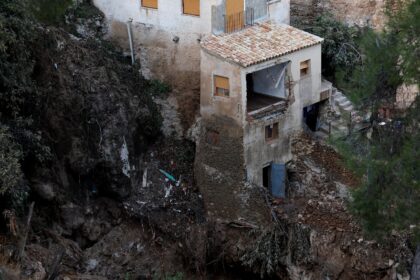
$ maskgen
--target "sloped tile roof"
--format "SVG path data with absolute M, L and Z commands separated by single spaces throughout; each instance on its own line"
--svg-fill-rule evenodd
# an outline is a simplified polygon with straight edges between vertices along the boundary
M 288 25 L 274 23 L 270 21 L 266 21 L 244 29 L 235 33 L 218 35 L 211 35 L 203 40 L 201 44 L 203 49 L 212 54 L 240 65 L 246 67 L 276 58 L 320 43 L 324 40 L 319 37 Z

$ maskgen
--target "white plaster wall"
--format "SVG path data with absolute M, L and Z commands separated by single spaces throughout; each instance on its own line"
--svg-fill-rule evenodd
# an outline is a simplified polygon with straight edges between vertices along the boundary
M 244 127 L 244 157 L 248 180 L 257 184 L 262 184 L 262 168 L 271 163 L 285 163 L 291 159 L 291 137 L 294 133 L 302 130 L 303 114 L 303 108 L 320 101 L 321 81 L 321 43 L 267 62 L 252 66 L 247 68 L 243 68 L 236 64 L 230 63 L 201 50 L 201 114 L 204 120 L 214 115 L 232 117 Z M 293 92 L 294 97 L 284 115 L 251 123 L 247 121 L 246 116 L 247 93 L 246 80 L 246 75 L 284 62 L 289 62 L 288 73 L 294 83 Z M 229 77 L 231 90 L 231 98 L 213 97 L 213 74 Z M 268 143 L 265 139 L 265 126 L 275 123 L 279 123 L 279 138 Z M 310 73 L 304 78 L 300 78 L 300 62 L 310 59 Z M 307 87 L 301 87 L 301 83 L 306 83 Z
M 271 0 L 268 4 L 268 8 L 269 18 L 274 21 L 278 23 L 290 24 L 290 0 Z
M 275 66 L 256 72 L 252 75 L 254 82 L 254 91 L 260 94 L 276 97 L 285 98 L 286 92 L 285 84 L 286 72 L 288 66 L 288 62 L 284 64 L 279 64 Z
M 247 171 L 247 179 L 256 184 L 262 184 L 262 171 L 263 167 L 270 163 L 285 163 L 292 159 L 291 148 L 291 135 L 296 132 L 302 130 L 303 114 L 303 108 L 309 105 L 320 101 L 321 79 L 321 45 L 319 44 L 268 62 L 255 66 L 250 67 L 242 70 L 242 77 L 246 77 L 246 74 L 279 63 L 290 61 L 289 74 L 295 83 L 293 90 L 294 94 L 294 101 L 290 103 L 287 112 L 281 116 L 267 120 L 251 123 L 244 121 L 244 140 L 245 164 Z M 265 126 L 272 124 L 278 122 L 279 124 L 279 138 L 268 143 L 265 141 Z M 301 81 L 300 74 L 300 62 L 311 59 L 311 67 L 309 76 Z M 300 87 L 300 82 L 310 82 L 309 91 L 303 91 Z M 243 104 L 246 105 L 246 86 L 242 91 L 242 96 L 244 100 Z
M 243 101 L 242 94 L 243 82 L 241 73 L 241 69 L 238 65 L 227 62 L 209 54 L 203 50 L 201 52 L 201 84 L 200 107 L 200 112 L 203 119 L 209 118 L 214 115 L 221 116 L 225 116 L 234 119 L 241 127 L 244 121 Z M 214 85 L 213 76 L 217 75 L 229 78 L 230 90 L 230 96 L 228 97 L 214 96 Z
M 158 9 L 153 9 L 141 7 L 141 0 L 93 0 L 94 4 L 104 13 L 109 22 L 110 37 L 127 51 L 129 47 L 126 23 L 129 19 L 133 19 L 133 28 L 134 46 L 137 59 L 141 62 L 142 75 L 148 79 L 158 79 L 166 82 L 176 89 L 195 89 L 199 88 L 200 66 L 200 42 L 202 38 L 212 32 L 212 6 L 221 5 L 225 0 L 200 0 L 200 16 L 184 15 L 182 9 L 182 0 L 158 0 Z M 280 22 L 288 21 L 289 9 L 288 0 L 274 0 L 271 4 L 274 10 L 273 15 L 275 19 L 288 18 Z
M 156 79 L 164 81 L 169 84 L 175 89 L 182 90 L 196 90 L 200 85 L 200 39 L 211 32 L 211 6 L 218 4 L 223 0 L 200 0 L 200 16 L 184 15 L 182 9 L 182 0 L 158 0 L 158 9 L 153 9 L 141 7 L 141 0 L 94 0 L 94 4 L 104 13 L 109 22 L 109 37 L 128 51 L 129 47 L 126 23 L 132 17 L 134 45 L 136 56 L 140 62 L 143 76 L 149 79 Z
M 257 123 L 248 124 L 245 128 L 244 133 L 244 143 L 245 161 L 247 180 L 258 185 L 262 185 L 262 171 L 264 167 L 269 165 L 272 163 L 286 163 L 292 158 L 291 151 L 291 139 L 292 131 L 285 130 L 286 124 L 290 119 L 291 112 L 287 112 L 286 114 L 276 118 Z M 270 141 L 266 141 L 265 136 L 265 127 L 274 124 L 278 122 L 279 130 L 279 134 L 278 138 Z
M 182 0 L 158 0 L 158 9 L 154 9 L 146 8 L 141 6 L 141 0 L 94 0 L 94 4 L 103 12 L 110 21 L 116 21 L 125 22 L 131 18 L 132 18 L 134 23 L 141 23 L 154 26 L 167 31 L 177 31 L 185 33 L 201 33 L 205 34 L 211 32 L 211 6 L 219 3 L 223 0 L 200 0 L 200 16 L 184 15 L 182 8 Z

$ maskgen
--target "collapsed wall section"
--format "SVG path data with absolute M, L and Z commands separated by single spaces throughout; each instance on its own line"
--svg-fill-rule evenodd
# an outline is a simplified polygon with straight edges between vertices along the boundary
M 238 125 L 236 121 L 227 117 L 219 117 L 215 116 L 202 121 L 201 131 L 197 143 L 197 150 L 195 162 L 195 174 L 196 182 L 203 196 L 209 220 L 220 220 L 235 221 L 243 219 L 250 223 L 261 225 L 269 222 L 269 213 L 264 201 L 262 193 L 255 187 L 245 185 L 245 168 L 243 136 L 243 128 Z

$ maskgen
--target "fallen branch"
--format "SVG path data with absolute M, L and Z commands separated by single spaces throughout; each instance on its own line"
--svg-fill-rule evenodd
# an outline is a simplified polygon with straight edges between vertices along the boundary
M 58 251 L 54 260 L 53 264 L 50 269 L 49 275 L 47 279 L 48 280 L 54 280 L 57 276 L 57 272 L 59 265 L 60 264 L 62 259 L 64 256 L 65 251 L 64 247 L 61 247 Z
M 226 225 L 236 228 L 241 228 L 252 229 L 256 229 L 259 227 L 255 225 L 248 222 L 242 221 L 233 221 L 231 222 L 230 222 Z
M 23 237 L 19 243 L 18 252 L 16 258 L 19 262 L 21 260 L 24 254 L 24 251 L 26 246 L 28 234 L 30 229 L 30 225 L 33 213 L 35 202 L 32 202 L 29 208 L 29 211 L 28 216 L 26 222 L 26 226 Z

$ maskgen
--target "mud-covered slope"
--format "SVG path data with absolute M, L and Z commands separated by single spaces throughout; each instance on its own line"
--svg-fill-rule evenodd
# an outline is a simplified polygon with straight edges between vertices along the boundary
M 42 181 L 49 177 L 57 184 L 67 188 L 76 185 L 83 189 L 117 195 L 121 197 L 126 196 L 129 192 L 134 169 L 132 159 L 146 150 L 147 146 L 159 133 L 161 117 L 147 89 L 147 85 L 141 78 L 136 68 L 129 65 L 119 53 L 105 43 L 97 40 L 77 38 L 59 29 L 48 28 L 39 28 L 42 35 L 39 41 L 39 49 L 34 74 L 44 96 L 48 96 L 44 105 L 44 113 L 41 117 L 43 130 L 52 148 L 54 158 L 50 167 L 40 170 L 34 170 L 33 175 L 42 174 L 42 178 L 32 178 Z

